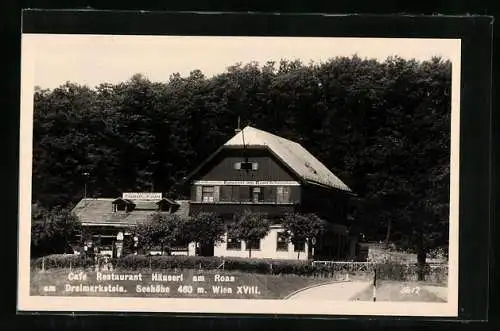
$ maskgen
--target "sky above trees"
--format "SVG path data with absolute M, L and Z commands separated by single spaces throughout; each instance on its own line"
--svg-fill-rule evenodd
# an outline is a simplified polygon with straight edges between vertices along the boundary
M 136 73 L 140 73 L 153 81 L 167 81 L 171 74 L 176 73 L 186 76 L 193 70 L 199 69 L 208 77 L 225 71 L 227 67 L 240 62 L 245 63 L 256 61 L 263 65 L 268 61 L 278 61 L 282 59 L 321 62 L 335 56 L 351 56 L 355 54 L 362 58 L 371 58 L 382 60 L 395 55 L 408 59 L 427 60 L 434 56 L 440 56 L 458 64 L 461 44 L 456 40 L 422 39 L 337 38 L 211 37 L 145 36 L 91 35 L 23 35 L 23 57 L 29 57 L 33 67 L 33 84 L 45 88 L 54 88 L 68 81 L 93 87 L 103 83 L 118 83 L 126 80 Z

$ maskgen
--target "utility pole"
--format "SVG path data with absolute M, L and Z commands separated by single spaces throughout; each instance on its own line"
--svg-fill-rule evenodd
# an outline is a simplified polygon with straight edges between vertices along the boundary
M 84 178 L 84 203 L 86 207 L 87 204 L 87 178 L 88 178 L 90 174 L 88 172 L 84 172 L 83 174 Z

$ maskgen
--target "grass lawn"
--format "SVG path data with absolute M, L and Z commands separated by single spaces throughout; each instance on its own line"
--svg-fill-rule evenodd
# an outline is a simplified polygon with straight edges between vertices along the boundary
M 436 284 L 421 282 L 380 281 L 377 287 L 376 294 L 376 301 L 401 301 L 424 302 L 446 302 L 446 300 L 431 291 L 426 289 L 427 286 Z M 368 301 L 373 301 L 373 290 L 371 286 L 369 288 L 356 295 L 352 300 Z M 443 286 L 444 289 L 447 288 Z
M 92 296 L 147 297 L 203 298 L 266 299 L 280 299 L 295 291 L 308 286 L 325 283 L 326 279 L 291 275 L 272 275 L 226 271 L 202 270 L 160 270 L 152 272 L 151 270 L 137 271 L 115 270 L 111 272 L 102 272 L 103 278 L 97 279 L 98 274 L 94 271 L 76 270 L 66 269 L 31 270 L 30 292 L 32 296 L 48 295 L 53 296 Z M 102 279 L 106 277 L 111 277 L 111 274 L 118 275 L 141 275 L 141 279 L 130 280 L 126 279 L 119 280 Z M 153 273 L 160 273 L 164 275 L 178 276 L 182 275 L 182 279 L 169 278 L 164 281 L 152 280 Z M 86 274 L 85 279 L 74 279 L 75 276 Z

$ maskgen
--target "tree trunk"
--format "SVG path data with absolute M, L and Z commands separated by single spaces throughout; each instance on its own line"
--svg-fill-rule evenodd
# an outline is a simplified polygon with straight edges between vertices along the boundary
M 297 258 L 299 261 L 300 257 L 300 251 L 298 251 L 297 254 Z
M 249 258 L 251 258 L 251 248 L 248 249 L 249 253 Z
M 425 275 L 426 255 L 426 250 L 422 247 L 418 247 L 417 250 L 417 256 L 418 280 L 420 281 L 424 281 L 425 279 Z
M 392 220 L 390 217 L 388 220 L 387 226 L 387 230 L 385 240 L 385 248 L 387 249 L 389 246 L 390 235 L 391 233 Z

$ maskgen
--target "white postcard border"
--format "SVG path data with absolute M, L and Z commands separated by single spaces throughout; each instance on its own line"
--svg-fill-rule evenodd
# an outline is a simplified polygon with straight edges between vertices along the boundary
M 22 38 L 22 56 L 21 65 L 22 71 L 21 88 L 19 202 L 18 264 L 18 311 L 101 312 L 146 312 L 267 314 L 334 315 L 368 315 L 456 317 L 458 313 L 458 289 L 459 205 L 460 88 L 461 50 L 461 39 L 442 39 L 453 51 L 449 59 L 452 63 L 452 97 L 451 138 L 450 189 L 449 263 L 448 299 L 446 303 L 401 302 L 322 301 L 316 300 L 306 304 L 301 300 L 270 300 L 157 298 L 99 297 L 40 297 L 30 296 L 30 245 L 32 162 L 34 67 L 36 50 L 32 35 L 24 34 Z M 355 38 L 359 39 L 376 39 L 383 40 L 382 38 Z

